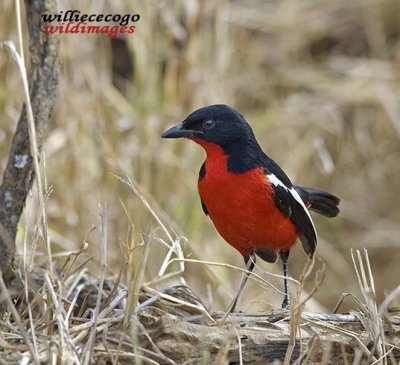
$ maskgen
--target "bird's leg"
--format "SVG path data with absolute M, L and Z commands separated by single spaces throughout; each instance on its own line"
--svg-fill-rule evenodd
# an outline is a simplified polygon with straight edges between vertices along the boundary
M 220 323 L 224 323 L 228 315 L 232 313 L 233 312 L 235 308 L 240 295 L 245 285 L 250 274 L 254 268 L 255 267 L 256 257 L 254 253 L 252 253 L 248 256 L 244 258 L 246 266 L 246 272 L 243 273 L 239 287 L 237 292 L 234 298 L 228 308 L 223 317 L 221 318 Z
M 289 251 L 281 251 L 280 254 L 283 264 L 284 286 L 284 291 L 285 295 L 284 299 L 282 303 L 282 309 L 289 309 L 290 305 L 289 293 L 288 282 L 288 263 Z

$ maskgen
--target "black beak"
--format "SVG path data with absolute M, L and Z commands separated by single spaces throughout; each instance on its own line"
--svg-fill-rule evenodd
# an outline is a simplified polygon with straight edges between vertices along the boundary
M 161 136 L 163 138 L 174 138 L 189 137 L 193 137 L 195 131 L 184 129 L 183 122 L 171 128 L 164 132 Z

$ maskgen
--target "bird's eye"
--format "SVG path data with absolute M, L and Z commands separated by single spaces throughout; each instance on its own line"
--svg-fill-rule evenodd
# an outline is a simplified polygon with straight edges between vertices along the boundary
M 203 128 L 206 129 L 210 129 L 214 128 L 215 124 L 216 124 L 214 120 L 205 120 L 203 123 Z

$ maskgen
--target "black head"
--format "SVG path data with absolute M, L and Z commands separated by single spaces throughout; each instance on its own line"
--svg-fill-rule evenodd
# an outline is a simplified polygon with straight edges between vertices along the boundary
M 232 108 L 226 105 L 219 104 L 205 107 L 197 110 L 192 113 L 181 123 L 171 128 L 162 134 L 162 138 L 179 138 L 183 137 L 191 139 L 203 146 L 208 154 L 213 150 L 213 143 L 221 147 L 225 155 L 228 156 L 227 166 L 229 171 L 235 173 L 241 173 L 262 165 L 267 156 L 263 153 L 255 138 L 253 131 L 242 115 Z
M 208 142 L 215 143 L 221 146 L 225 146 L 228 144 L 237 143 L 241 141 L 247 141 L 254 138 L 253 131 L 242 115 L 230 106 L 221 104 L 217 104 L 201 108 L 190 114 L 184 121 L 168 130 L 162 134 L 161 138 L 179 138 L 183 137 L 198 140 L 202 140 Z

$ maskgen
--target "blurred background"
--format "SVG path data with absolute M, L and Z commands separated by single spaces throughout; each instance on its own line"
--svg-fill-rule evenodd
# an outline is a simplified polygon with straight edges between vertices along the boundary
M 97 223 L 98 203 L 107 205 L 108 235 L 108 275 L 117 275 L 124 260 L 124 248 L 133 238 L 138 251 L 144 239 L 150 240 L 151 246 L 145 272 L 145 282 L 156 277 L 168 251 L 162 243 L 166 235 L 137 196 L 115 176 L 130 177 L 171 232 L 179 237 L 186 258 L 231 264 L 243 268 L 242 257 L 218 235 L 208 217 L 203 214 L 197 192 L 198 171 L 205 156 L 200 147 L 189 141 L 160 140 L 160 135 L 167 127 L 182 120 L 192 110 L 209 104 L 226 103 L 240 111 L 251 124 L 264 151 L 276 161 L 297 184 L 328 190 L 342 198 L 340 217 L 333 219 L 314 216 L 319 236 L 318 253 L 323 263 L 318 262 L 315 271 L 325 265 L 325 277 L 306 309 L 331 311 L 343 291 L 361 296 L 350 254 L 352 248 L 368 248 L 379 302 L 400 283 L 400 270 L 400 2 L 396 0 L 325 1 L 321 0 L 263 0 L 233 1 L 224 0 L 146 1 L 97 1 L 85 2 L 61 0 L 59 6 L 61 10 L 77 9 L 84 13 L 141 14 L 134 33 L 116 38 L 90 34 L 60 35 L 61 71 L 58 95 L 45 147 L 47 183 L 51 191 L 47 202 L 48 222 L 54 253 L 63 263 L 63 253 L 78 249 L 85 239 L 90 245 L 84 257 L 93 257 L 87 265 L 95 275 L 98 261 L 97 233 L 89 231 Z M 212 310 L 225 310 L 239 284 L 240 273 L 236 270 L 188 261 L 183 274 L 152 284 L 157 290 L 181 282 L 182 277 Z M 12 137 L 21 108 L 22 95 L 16 66 L 5 52 L 0 52 L 0 167 L 4 170 Z M 261 313 L 281 305 L 282 295 L 253 281 L 248 283 L 239 308 L 252 313 Z M 14 1 L 2 1 L 0 7 L 0 39 L 18 41 Z M 24 232 L 32 239 L 36 222 L 36 201 L 31 197 L 19 231 L 18 244 L 20 253 Z M 282 280 L 267 273 L 281 274 L 281 265 L 259 262 L 255 272 L 282 290 Z M 290 256 L 290 275 L 298 279 L 307 259 L 298 244 Z M 306 293 L 314 288 L 315 274 L 305 284 Z M 354 301 L 346 300 L 342 310 L 356 307 Z M 166 269 L 166 274 L 177 270 L 177 262 Z M 39 264 L 42 248 L 39 244 L 36 255 Z

